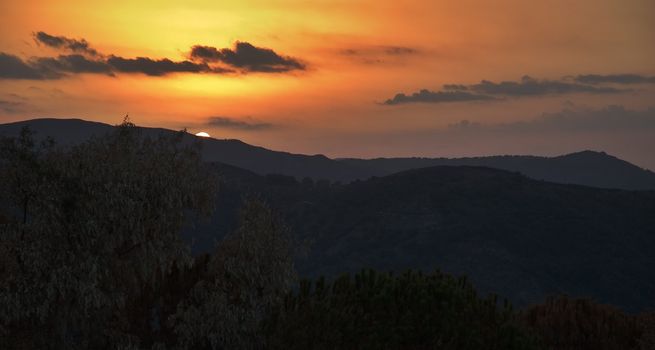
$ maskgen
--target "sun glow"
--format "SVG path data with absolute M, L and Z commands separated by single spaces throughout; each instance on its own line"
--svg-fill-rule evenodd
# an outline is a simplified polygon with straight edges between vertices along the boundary
M 207 138 L 211 137 L 210 136 L 207 132 L 199 132 L 195 134 L 195 136 Z

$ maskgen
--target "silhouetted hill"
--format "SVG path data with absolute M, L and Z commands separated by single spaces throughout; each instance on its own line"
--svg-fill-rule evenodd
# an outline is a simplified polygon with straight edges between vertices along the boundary
M 655 192 L 614 190 L 536 181 L 517 173 L 481 167 L 455 167 L 440 166 L 414 170 L 344 185 L 331 185 L 252 176 L 241 181 L 223 172 L 226 184 L 221 188 L 231 195 L 217 199 L 224 213 L 231 213 L 227 208 L 238 203 L 239 193 L 260 193 L 282 212 L 300 241 L 310 242 L 309 256 L 298 261 L 299 272 L 305 276 L 333 276 L 346 271 L 355 272 L 362 268 L 399 271 L 410 268 L 426 271 L 438 268 L 449 273 L 468 275 L 480 290 L 507 296 L 519 307 L 541 301 L 547 296 L 561 293 L 586 297 L 632 310 L 655 308 L 655 254 Z M 218 234 L 207 227 L 203 238 L 197 241 L 196 251 L 209 249 L 212 235 Z
M 219 162 L 235 166 L 261 174 L 275 173 L 291 175 L 301 178 L 305 177 L 322 178 L 338 181 L 348 181 L 352 179 L 365 176 L 365 174 L 349 165 L 337 162 L 322 155 L 306 155 L 275 151 L 261 147 L 250 145 L 238 140 L 228 139 L 201 138 L 203 145 L 203 160 L 211 162 Z M 25 121 L 0 125 L 0 135 L 16 135 L 23 126 L 29 125 L 31 129 L 37 132 L 37 136 L 51 136 L 59 143 L 65 145 L 79 143 L 93 136 L 100 136 L 112 129 L 111 125 L 77 119 L 36 119 Z M 171 130 L 156 128 L 141 128 L 144 133 L 151 135 L 176 132 Z M 193 135 L 188 134 L 188 140 L 199 139 Z
M 223 163 L 249 170 L 261 175 L 274 173 L 293 176 L 299 179 L 306 177 L 336 181 L 349 182 L 356 179 L 366 179 L 372 176 L 383 176 L 406 170 L 440 165 L 459 166 L 483 166 L 520 172 L 534 179 L 607 188 L 634 189 L 655 189 L 655 173 L 641 168 L 619 159 L 601 152 L 586 151 L 552 158 L 529 156 L 499 156 L 449 159 L 445 158 L 381 158 L 368 160 L 358 159 L 330 159 L 322 155 L 306 155 L 275 151 L 261 147 L 250 145 L 238 140 L 201 139 L 204 145 L 203 156 L 206 161 Z M 23 126 L 28 125 L 42 136 L 51 136 L 62 144 L 73 144 L 81 142 L 92 136 L 99 136 L 112 129 L 111 125 L 77 119 L 36 119 L 27 121 L 0 125 L 0 135 L 16 134 Z M 175 132 L 171 130 L 156 128 L 141 128 L 145 133 L 153 135 Z M 187 137 L 189 141 L 197 138 L 189 133 Z
M 574 153 L 555 157 L 519 156 L 499 156 L 460 158 L 380 158 L 367 160 L 359 159 L 339 159 L 339 161 L 359 168 L 368 169 L 372 174 L 383 176 L 411 169 L 442 165 L 447 166 L 482 166 L 518 172 L 535 179 L 559 183 L 577 184 L 597 187 L 641 190 L 642 189 L 655 189 L 655 173 L 641 168 L 632 164 L 602 152 L 588 151 Z

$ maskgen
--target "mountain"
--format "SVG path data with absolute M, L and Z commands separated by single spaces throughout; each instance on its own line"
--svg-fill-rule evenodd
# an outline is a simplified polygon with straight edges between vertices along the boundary
M 613 157 L 598 152 L 583 152 L 555 158 L 529 157 L 496 157 L 453 159 L 334 160 L 321 156 L 308 156 L 272 151 L 233 140 L 200 139 L 204 146 L 204 157 L 221 179 L 220 191 L 216 201 L 216 214 L 209 222 L 201 222 L 183 233 L 195 253 L 212 250 L 215 242 L 235 228 L 237 212 L 243 197 L 262 196 L 284 217 L 298 241 L 308 248 L 306 257 L 297 259 L 300 276 L 329 276 L 366 267 L 397 272 L 410 267 L 427 271 L 437 268 L 449 273 L 467 275 L 482 292 L 494 292 L 507 297 L 516 305 L 522 306 L 541 301 L 548 295 L 563 293 L 587 297 L 631 311 L 655 309 L 655 231 L 655 191 L 618 190 L 549 182 L 534 178 L 558 177 L 559 181 L 633 188 L 618 179 L 634 177 L 633 184 L 651 174 Z M 109 125 L 78 120 L 57 120 L 48 119 L 0 125 L 0 134 L 14 135 L 27 123 L 42 135 L 52 135 L 64 144 L 74 144 L 112 130 Z M 340 184 L 299 178 L 306 176 L 317 178 L 367 178 Z M 471 161 L 488 162 L 496 167 L 515 168 L 509 171 L 486 167 L 457 165 Z M 171 130 L 142 128 L 144 133 L 157 134 Z M 447 166 L 429 166 L 432 161 L 452 162 Z M 387 175 L 406 167 L 417 168 Z M 518 172 L 532 172 L 532 179 Z M 187 143 L 195 139 L 193 135 L 186 135 Z
M 203 160 L 210 162 L 220 162 L 252 171 L 261 174 L 275 173 L 291 175 L 301 178 L 306 177 L 329 179 L 335 181 L 347 181 L 366 175 L 348 164 L 337 162 L 322 155 L 307 155 L 284 152 L 274 151 L 261 147 L 250 145 L 238 140 L 230 139 L 198 138 L 190 133 L 185 137 L 188 142 L 199 139 L 203 144 Z M 37 119 L 0 125 L 0 135 L 17 135 L 23 126 L 28 126 L 40 136 L 52 136 L 57 142 L 65 145 L 79 143 L 93 136 L 100 136 L 112 130 L 112 125 L 76 119 Z M 167 134 L 173 133 L 176 131 L 164 129 L 140 127 L 144 134 L 155 136 L 162 133 Z
M 655 189 L 655 173 L 641 168 L 602 152 L 585 151 L 551 158 L 530 156 L 499 156 L 468 158 L 382 158 L 366 160 L 362 159 L 331 159 L 321 155 L 307 155 L 276 151 L 247 144 L 237 139 L 200 139 L 203 144 L 203 158 L 209 162 L 218 162 L 238 167 L 263 175 L 272 173 L 293 176 L 299 179 L 306 177 L 334 181 L 349 182 L 356 179 L 367 179 L 372 176 L 383 176 L 406 170 L 440 165 L 457 166 L 482 166 L 519 172 L 534 179 L 560 183 L 577 184 L 598 187 L 636 190 Z M 63 145 L 82 142 L 90 137 L 102 135 L 112 129 L 111 125 L 77 119 L 35 119 L 26 121 L 0 125 L 0 135 L 16 135 L 22 127 L 28 125 L 41 136 L 51 136 Z M 175 132 L 167 129 L 151 128 L 141 128 L 144 133 L 151 135 Z M 197 138 L 189 133 L 186 137 L 188 142 Z
M 555 157 L 517 156 L 499 156 L 460 158 L 380 158 L 367 160 L 359 159 L 339 159 L 340 162 L 359 168 L 363 168 L 378 176 L 388 175 L 406 170 L 434 166 L 481 166 L 519 172 L 534 179 L 560 183 L 577 184 L 605 188 L 613 188 L 639 190 L 646 189 L 655 189 L 655 173 L 641 168 L 632 164 L 602 152 L 584 151 Z
M 506 296 L 516 305 L 523 306 L 542 301 L 547 295 L 562 294 L 588 297 L 633 311 L 655 308 L 655 220 L 655 191 L 627 191 L 558 184 L 534 180 L 517 173 L 482 167 L 437 166 L 412 170 L 388 176 L 339 185 L 286 181 L 254 175 L 243 180 L 225 174 L 224 197 L 218 199 L 219 215 L 233 216 L 240 197 L 249 193 L 260 193 L 284 216 L 298 240 L 308 244 L 309 254 L 296 263 L 301 276 L 334 276 L 343 272 L 369 268 L 399 272 L 409 268 L 429 271 L 437 268 L 449 273 L 467 275 L 480 290 Z M 220 235 L 209 226 L 196 242 L 196 251 L 211 250 L 212 237 Z M 230 220 L 213 219 L 220 223 Z

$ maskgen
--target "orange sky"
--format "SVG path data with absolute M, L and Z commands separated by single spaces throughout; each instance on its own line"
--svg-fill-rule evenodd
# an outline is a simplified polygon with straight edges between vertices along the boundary
M 15 78 L 15 72 L 0 72 L 0 123 L 39 117 L 75 117 L 117 124 L 127 112 L 138 125 L 206 131 L 218 138 L 235 138 L 274 149 L 332 156 L 456 156 L 501 153 L 550 155 L 586 149 L 604 150 L 655 170 L 655 156 L 643 149 L 655 145 L 654 83 L 647 79 L 655 75 L 655 3 L 651 0 L 565 0 L 355 1 L 111 1 L 70 0 L 66 1 L 0 1 L 0 51 L 33 66 L 34 57 L 55 57 L 74 53 L 36 41 L 33 33 L 42 31 L 52 36 L 87 41 L 100 55 L 94 58 L 104 64 L 108 57 L 189 60 L 192 45 L 234 49 L 236 41 L 251 43 L 255 48 L 272 50 L 281 57 L 300 62 L 303 68 L 279 72 L 255 72 L 228 64 L 233 73 L 175 73 L 151 76 L 137 72 L 124 72 L 111 65 L 112 74 L 69 73 L 55 79 Z M 422 89 L 440 93 L 443 84 L 459 84 L 471 88 L 482 80 L 519 82 L 526 74 L 540 82 L 578 84 L 571 77 L 586 74 L 608 75 L 631 74 L 646 79 L 639 83 L 605 82 L 601 87 L 614 88 L 615 92 L 546 91 L 532 94 L 494 93 L 484 100 L 434 102 L 414 101 L 390 105 L 382 104 L 399 93 L 409 95 Z M 547 132 L 533 132 L 530 128 L 547 128 Z M 607 109 L 611 105 L 621 105 L 624 109 Z M 466 132 L 457 128 L 468 124 Z

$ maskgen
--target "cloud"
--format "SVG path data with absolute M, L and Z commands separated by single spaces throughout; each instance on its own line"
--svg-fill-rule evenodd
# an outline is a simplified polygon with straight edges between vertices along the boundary
M 125 58 L 111 55 L 107 60 L 107 64 L 117 71 L 125 73 L 142 73 L 151 76 L 161 76 L 172 73 L 193 73 L 214 72 L 206 63 L 195 63 L 187 60 L 175 62 L 169 59 L 153 59 L 145 57 L 129 58 Z
M 492 95 L 517 96 L 530 96 L 556 94 L 579 93 L 617 93 L 627 91 L 609 87 L 600 87 L 560 81 L 542 80 L 538 80 L 528 76 L 524 76 L 520 81 L 504 81 L 496 83 L 490 81 L 484 80 L 477 84 L 469 85 L 467 89 L 480 93 Z
M 409 55 L 418 53 L 418 50 L 414 49 L 414 48 L 395 46 L 385 46 L 387 47 L 382 47 L 383 51 L 387 54 L 392 55 Z
M 368 56 L 391 55 L 396 56 L 417 54 L 419 51 L 413 48 L 400 46 L 363 46 L 365 47 L 350 48 L 341 50 L 340 53 L 344 55 L 355 56 Z
M 280 55 L 271 49 L 258 47 L 246 42 L 236 42 L 234 49 L 226 48 L 218 49 L 214 47 L 197 45 L 192 47 L 189 57 L 193 60 L 208 63 L 222 63 L 246 72 L 257 72 L 278 73 L 306 69 L 305 65 L 295 58 Z
M 420 53 L 417 49 L 409 47 L 399 46 L 373 45 L 363 45 L 339 50 L 339 54 L 361 63 L 368 64 L 378 64 L 391 63 L 396 64 L 408 57 Z
M 409 103 L 415 103 L 419 102 L 428 103 L 460 102 L 465 101 L 475 101 L 494 100 L 497 98 L 485 95 L 474 94 L 463 91 L 439 91 L 435 92 L 424 89 L 410 95 L 406 95 L 403 93 L 396 94 L 392 99 L 388 99 L 383 103 L 386 105 L 395 105 Z
M 503 81 L 498 83 L 484 80 L 477 84 L 466 85 L 462 84 L 445 84 L 442 91 L 431 91 L 424 89 L 411 95 L 397 94 L 394 98 L 385 100 L 384 104 L 391 105 L 403 103 L 426 102 L 435 103 L 448 102 L 494 100 L 506 97 L 515 97 L 538 96 L 576 93 L 609 94 L 628 92 L 632 90 L 620 89 L 610 87 L 549 80 L 538 80 L 525 75 L 520 81 Z
M 20 58 L 14 55 L 0 52 L 0 79 L 13 79 L 36 80 L 40 80 L 48 78 L 36 68 L 25 62 Z
M 607 75 L 590 74 L 586 75 L 579 75 L 573 78 L 575 81 L 586 84 L 599 84 L 604 83 L 627 84 L 655 84 L 655 76 L 646 76 L 634 74 L 621 74 Z
M 70 55 L 61 55 L 56 58 L 48 57 L 40 57 L 34 58 L 29 61 L 32 67 L 38 70 L 54 77 L 58 77 L 65 73 L 91 73 L 113 75 L 111 67 L 105 62 L 101 60 L 91 60 L 82 55 L 76 54 Z
M 116 55 L 104 55 L 92 48 L 86 40 L 68 38 L 64 36 L 56 36 L 40 31 L 33 34 L 35 42 L 55 49 L 74 52 L 71 54 L 60 55 L 56 57 L 33 57 L 27 60 L 8 53 L 0 53 L 0 79 L 28 79 L 33 80 L 58 79 L 73 74 L 89 73 L 94 74 L 102 74 L 112 76 L 116 73 L 139 73 L 151 76 L 162 76 L 174 73 L 206 73 L 217 74 L 232 73 L 238 71 L 242 73 L 258 72 L 279 73 L 305 69 L 305 65 L 295 58 L 279 55 L 271 49 L 256 47 L 246 42 L 236 42 L 234 49 L 219 49 L 208 46 L 192 46 L 190 60 L 177 61 L 167 58 L 153 58 L 145 57 L 127 58 Z
M 62 36 L 54 36 L 46 33 L 42 31 L 40 31 L 33 34 L 34 38 L 36 42 L 53 48 L 58 49 L 68 50 L 77 53 L 81 53 L 86 54 L 91 56 L 95 56 L 99 55 L 95 49 L 91 48 L 89 44 L 86 40 L 82 39 L 78 40 L 69 38 Z
M 214 116 L 209 118 L 206 124 L 212 126 L 221 128 L 242 130 L 253 131 L 258 130 L 269 129 L 274 127 L 274 125 L 269 123 L 253 120 L 249 118 L 248 120 L 242 120 L 226 117 L 218 116 Z
M 78 74 L 87 73 L 114 76 L 114 72 L 123 73 L 140 73 L 152 76 L 161 76 L 173 73 L 224 73 L 228 71 L 220 68 L 211 68 L 207 64 L 188 61 L 173 61 L 169 59 L 153 59 L 145 57 L 125 58 L 113 55 L 106 59 L 102 58 L 88 58 L 80 54 L 62 55 L 55 57 L 34 57 L 25 62 L 17 56 L 0 53 L 0 79 L 26 79 L 33 80 L 58 79 L 71 74 Z
M 444 90 L 460 90 L 464 91 L 468 90 L 468 86 L 461 84 L 444 84 L 443 87 Z

